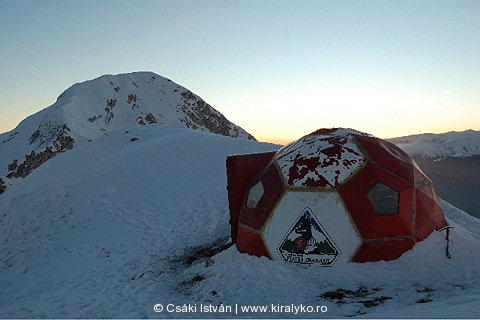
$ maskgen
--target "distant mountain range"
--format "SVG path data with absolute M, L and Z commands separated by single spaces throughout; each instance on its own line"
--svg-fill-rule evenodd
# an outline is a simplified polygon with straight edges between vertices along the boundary
M 468 130 L 467 131 L 457 132 L 450 132 L 438 134 L 427 133 L 389 139 L 389 141 L 395 144 L 410 155 L 425 158 L 431 158 L 438 159 L 450 157 L 462 158 L 469 157 L 480 156 L 480 131 Z
M 450 132 L 439 134 L 433 134 L 429 133 L 389 139 L 393 143 L 397 145 L 414 158 L 417 163 L 435 184 L 439 196 L 455 206 L 480 219 L 480 131 L 469 130 L 461 132 Z
M 24 178 L 44 162 L 58 154 L 95 139 L 113 130 L 126 129 L 138 126 L 159 124 L 175 127 L 184 127 L 202 131 L 206 131 L 235 138 L 254 140 L 254 137 L 240 127 L 231 122 L 197 95 L 170 80 L 150 72 L 137 72 L 128 74 L 112 75 L 105 75 L 96 79 L 73 85 L 60 95 L 54 104 L 23 120 L 14 130 L 0 135 L 0 193 L 4 192 L 9 184 L 13 183 L 13 178 Z

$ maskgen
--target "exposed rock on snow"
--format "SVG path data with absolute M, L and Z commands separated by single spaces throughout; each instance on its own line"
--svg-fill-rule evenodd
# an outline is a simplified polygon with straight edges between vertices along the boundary
M 242 139 L 254 140 L 253 136 L 231 122 L 197 95 L 170 80 L 150 72 L 139 72 L 130 74 L 106 75 L 99 78 L 74 85 L 61 94 L 53 105 L 25 119 L 15 129 L 0 136 L 0 174 L 5 184 L 0 190 L 0 193 L 4 192 L 6 187 L 13 182 L 12 178 L 23 178 L 51 158 L 86 142 L 92 141 L 113 130 L 151 124 L 160 124 L 168 126 L 189 128 Z

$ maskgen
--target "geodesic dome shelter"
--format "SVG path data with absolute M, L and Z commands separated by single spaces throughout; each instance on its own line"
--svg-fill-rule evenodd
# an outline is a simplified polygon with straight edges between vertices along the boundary
M 434 231 L 446 226 L 444 215 L 432 183 L 416 164 L 412 158 L 392 143 L 351 129 L 320 129 L 274 152 L 228 156 L 227 163 L 228 192 L 232 239 L 239 251 L 278 260 L 323 266 L 330 266 L 342 262 L 363 262 L 396 259 Z

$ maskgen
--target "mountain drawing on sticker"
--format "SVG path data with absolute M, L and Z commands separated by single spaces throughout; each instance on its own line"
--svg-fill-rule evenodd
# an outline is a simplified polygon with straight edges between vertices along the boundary
M 298 263 L 309 264 L 332 265 L 335 261 L 340 252 L 321 225 L 311 213 L 310 208 L 305 208 L 304 210 L 279 246 L 279 251 L 281 255 L 286 261 Z

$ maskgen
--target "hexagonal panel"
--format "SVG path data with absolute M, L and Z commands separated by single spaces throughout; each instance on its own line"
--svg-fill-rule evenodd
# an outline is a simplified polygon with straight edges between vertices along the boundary
M 249 208 L 246 206 L 247 198 L 245 194 L 245 202 L 240 212 L 238 221 L 251 228 L 256 230 L 260 230 L 271 213 L 276 204 L 284 192 L 284 185 L 281 180 L 280 175 L 275 165 L 271 165 L 268 169 L 253 180 L 254 181 L 248 189 L 249 190 L 261 180 L 265 191 L 254 208 Z
M 374 164 L 370 163 L 344 185 L 340 191 L 343 200 L 350 214 L 362 236 L 367 239 L 372 239 L 384 237 L 399 237 L 413 234 L 413 202 L 414 188 L 396 177 L 387 171 Z M 400 193 L 400 197 L 398 214 L 392 215 L 377 215 L 371 203 L 367 197 L 367 194 L 379 181 Z
M 367 193 L 367 197 L 374 210 L 377 215 L 391 215 L 399 213 L 399 205 L 400 195 L 398 191 L 381 182 L 377 182 L 373 188 Z
M 357 147 L 351 140 L 351 135 L 343 136 L 335 131 L 330 134 L 325 134 L 321 135 L 311 134 L 280 150 L 276 157 L 276 161 L 279 166 L 287 184 L 293 187 L 324 188 L 336 188 L 361 166 L 365 159 L 363 155 Z
M 287 191 L 276 208 L 271 218 L 264 227 L 262 234 L 265 244 L 273 259 L 282 260 L 298 263 L 322 266 L 331 266 L 338 262 L 349 262 L 361 243 L 361 240 L 354 227 L 337 192 L 299 192 Z

